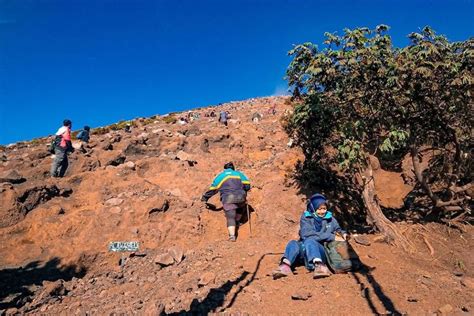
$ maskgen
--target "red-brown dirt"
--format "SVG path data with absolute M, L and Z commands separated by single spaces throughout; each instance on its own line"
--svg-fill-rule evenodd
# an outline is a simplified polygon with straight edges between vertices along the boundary
M 365 235 L 372 243 L 368 246 L 350 242 L 367 268 L 359 272 L 333 275 L 326 279 L 314 280 L 304 267 L 298 267 L 294 276 L 277 280 L 272 279 L 271 272 L 277 265 L 287 241 L 295 237 L 306 198 L 288 178 L 297 161 L 303 157 L 299 149 L 287 147 L 288 139 L 280 124 L 281 114 L 292 107 L 286 97 L 254 99 L 212 107 L 217 112 L 228 109 L 233 117 L 226 128 L 214 118 L 203 117 L 211 108 L 198 109 L 201 118 L 186 125 L 168 124 L 158 118 L 153 122 L 138 120 L 139 126 L 128 133 L 117 131 L 102 135 L 92 135 L 86 153 L 78 150 L 70 156 L 70 167 L 64 179 L 49 178 L 50 157 L 46 152 L 47 140 L 11 146 L 0 152 L 0 228 L 0 315 L 27 314 L 136 314 L 143 315 L 223 312 L 228 314 L 273 315 L 347 315 L 392 314 L 424 315 L 433 313 L 468 314 L 474 312 L 473 229 L 467 225 L 464 232 L 435 223 L 421 224 L 396 223 L 400 230 L 415 243 L 416 253 L 408 254 L 382 242 L 378 234 Z M 227 160 L 232 162 L 250 178 L 253 187 L 249 194 L 249 203 L 254 211 L 251 216 L 252 236 L 248 222 L 240 227 L 237 243 L 228 242 L 223 211 L 206 209 L 198 199 Z M 381 203 L 390 208 L 402 207 L 403 197 L 413 188 L 404 182 L 400 174 L 379 169 L 375 171 L 377 193 Z M 107 252 L 110 241 L 140 241 L 140 251 L 127 256 L 123 268 L 119 266 L 120 254 Z M 250 120 L 255 111 L 265 115 L 257 125 Z M 276 104 L 277 115 L 266 114 L 272 104 Z M 219 208 L 218 196 L 209 200 Z

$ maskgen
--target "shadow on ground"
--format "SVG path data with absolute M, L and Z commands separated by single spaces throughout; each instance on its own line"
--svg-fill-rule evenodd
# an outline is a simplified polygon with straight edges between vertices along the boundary
M 0 310 L 14 307 L 19 308 L 31 301 L 37 287 L 42 286 L 44 281 L 50 281 L 63 280 L 68 281 L 75 277 L 82 278 L 86 273 L 86 268 L 74 265 L 60 266 L 61 260 L 58 258 L 53 258 L 42 265 L 37 261 L 30 262 L 24 267 L 9 268 L 0 270 Z
M 228 308 L 232 307 L 235 301 L 244 288 L 250 285 L 254 280 L 258 271 L 259 271 L 261 263 L 266 256 L 273 255 L 281 256 L 283 253 L 266 253 L 260 257 L 253 272 L 243 271 L 240 276 L 233 280 L 229 280 L 219 287 L 210 290 L 208 294 L 203 300 L 195 299 L 193 300 L 189 309 L 173 313 L 163 313 L 160 315 L 206 315 L 213 312 L 223 312 Z M 230 296 L 228 296 L 234 286 L 238 289 Z

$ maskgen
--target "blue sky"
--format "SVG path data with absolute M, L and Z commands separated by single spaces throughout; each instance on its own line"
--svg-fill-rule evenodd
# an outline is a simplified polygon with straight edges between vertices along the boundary
M 407 45 L 406 35 L 428 25 L 453 41 L 464 40 L 473 35 L 474 5 L 472 1 L 297 1 L 261 0 L 245 1 L 203 0 L 171 1 L 119 0 L 0 0 L 0 145 L 54 134 L 64 118 L 72 119 L 74 131 L 87 124 L 93 127 L 102 126 L 122 120 L 261 96 L 280 94 L 286 91 L 286 84 L 283 78 L 290 60 L 286 53 L 293 45 L 308 41 L 321 44 L 324 32 L 341 32 L 346 27 L 368 26 L 372 28 L 379 24 L 388 24 L 396 46 Z

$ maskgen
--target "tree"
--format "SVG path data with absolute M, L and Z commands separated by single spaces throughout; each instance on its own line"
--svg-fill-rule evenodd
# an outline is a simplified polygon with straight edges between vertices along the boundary
M 444 36 L 438 36 L 427 26 L 419 33 L 409 34 L 410 45 L 401 49 L 393 47 L 387 25 L 379 25 L 373 31 L 367 28 L 345 29 L 342 36 L 326 33 L 325 48 L 321 50 L 311 42 L 298 45 L 288 53 L 294 57 L 287 70 L 287 79 L 290 87 L 301 94 L 301 101 L 296 107 L 286 126 L 286 130 L 304 150 L 306 166 L 314 166 L 314 161 L 319 161 L 322 167 L 331 169 L 337 161 L 338 166 L 359 190 L 368 212 L 368 221 L 384 234 L 389 241 L 406 249 L 410 248 L 409 242 L 384 215 L 377 201 L 369 156 L 380 154 L 389 155 L 395 152 L 406 152 L 412 155 L 417 179 L 434 207 L 445 211 L 459 211 L 470 212 L 468 191 L 472 182 L 472 165 L 469 160 L 472 147 L 471 135 L 473 123 L 472 103 L 474 43 L 472 39 L 458 43 L 450 43 Z M 428 170 L 420 170 L 418 161 L 420 149 L 430 145 L 435 153 Z M 336 154 L 328 156 L 328 148 L 336 149 Z

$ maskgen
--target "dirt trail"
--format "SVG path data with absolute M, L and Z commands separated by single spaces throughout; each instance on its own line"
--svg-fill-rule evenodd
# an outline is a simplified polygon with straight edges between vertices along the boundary
M 310 273 L 300 266 L 293 277 L 273 281 L 270 274 L 277 264 L 287 241 L 295 237 L 306 198 L 286 178 L 302 155 L 298 148 L 287 148 L 288 138 L 280 126 L 281 115 L 291 107 L 286 97 L 254 99 L 220 105 L 214 111 L 230 110 L 232 118 L 227 127 L 204 115 L 210 108 L 199 109 L 201 118 L 186 125 L 168 124 L 159 119 L 152 123 L 142 120 L 131 134 L 119 131 L 93 136 L 86 153 L 77 150 L 70 158 L 70 167 L 64 179 L 49 179 L 48 174 L 51 158 L 44 154 L 47 142 L 9 147 L 2 154 L 6 157 L 0 166 L 0 174 L 16 170 L 26 181 L 14 180 L 0 184 L 0 314 L 109 314 L 113 312 L 129 314 L 165 314 L 221 312 L 259 314 L 347 315 L 388 314 L 472 313 L 474 309 L 473 243 L 471 226 L 463 232 L 436 224 L 397 224 L 404 233 L 415 241 L 417 252 L 410 256 L 377 240 L 378 234 L 368 235 L 370 246 L 351 243 L 368 269 L 356 273 L 335 275 L 323 280 L 313 280 Z M 250 194 L 252 233 L 250 237 L 248 223 L 241 225 L 237 243 L 228 243 L 223 211 L 206 209 L 198 199 L 227 161 L 231 161 L 250 178 L 253 188 Z M 379 170 L 375 176 L 379 178 L 381 199 L 394 208 L 409 190 L 400 175 Z M 127 258 L 122 271 L 119 264 L 120 254 L 107 252 L 109 242 L 119 240 L 140 241 L 140 251 Z M 255 112 L 264 114 L 262 121 L 255 125 L 250 119 Z M 276 103 L 277 115 L 267 115 L 267 109 Z M 219 209 L 220 203 L 217 196 L 209 200 Z M 399 196 L 387 198 L 388 193 L 398 192 Z

